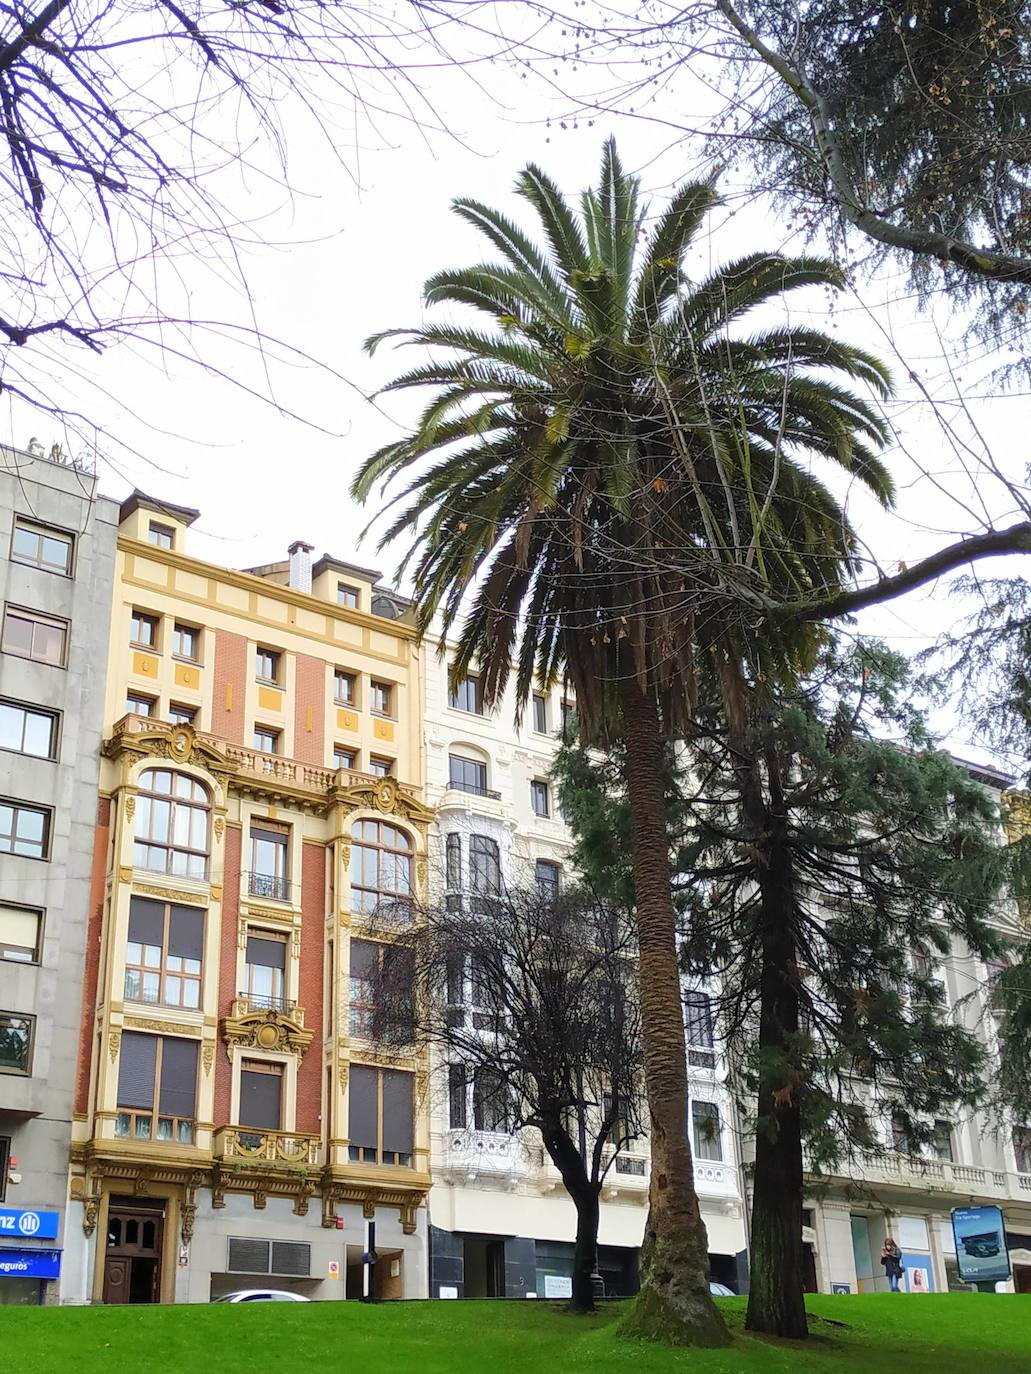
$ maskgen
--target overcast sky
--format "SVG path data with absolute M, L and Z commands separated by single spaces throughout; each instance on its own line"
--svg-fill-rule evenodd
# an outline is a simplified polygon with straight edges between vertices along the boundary
M 389 399 L 374 407 L 364 397 L 408 359 L 384 349 L 370 362 L 361 347 L 371 332 L 420 320 L 421 283 L 437 269 L 476 260 L 490 251 L 448 211 L 452 196 L 473 195 L 528 221 L 511 189 L 516 172 L 536 160 L 574 193 L 595 176 L 603 138 L 614 132 L 626 165 L 640 172 L 653 204 L 660 207 L 673 184 L 701 164 L 698 143 L 678 144 L 653 116 L 701 122 L 715 97 L 685 72 L 648 111 L 650 118 L 604 116 L 556 126 L 566 107 L 540 80 L 499 63 L 469 75 L 442 67 L 420 74 L 423 89 L 452 132 L 423 134 L 412 124 L 387 120 L 378 131 L 361 124 L 358 143 L 349 145 L 341 125 L 336 159 L 299 111 L 283 109 L 291 182 L 298 192 L 288 204 L 256 179 L 233 178 L 227 195 L 262 247 L 246 249 L 243 263 L 261 330 L 319 361 L 262 369 L 257 358 L 207 338 L 199 346 L 244 387 L 172 359 L 125 346 L 110 350 L 92 368 L 100 393 L 68 378 L 68 398 L 86 405 L 126 445 L 101 461 L 101 490 L 120 499 L 136 484 L 152 495 L 201 509 L 191 550 L 212 561 L 243 567 L 275 559 L 298 537 L 327 552 L 392 572 L 392 558 L 357 540 L 368 514 L 355 511 L 345 494 L 357 463 L 396 433 L 408 410 Z M 954 399 L 959 386 L 983 439 L 1015 480 L 1023 477 L 1025 444 L 1016 441 L 1026 397 L 982 399 L 987 360 L 962 361 L 954 343 L 960 332 L 944 310 L 929 318 L 915 313 L 902 272 L 895 269 L 840 296 L 830 316 L 823 293 L 811 293 L 793 314 L 865 344 L 886 358 L 901 380 L 899 399 L 888 408 L 900 440 L 889 456 L 900 488 L 897 517 L 856 509 L 875 556 L 887 572 L 979 524 L 971 509 L 982 498 L 995 519 L 1007 513 L 1001 492 L 983 473 L 974 484 L 965 474 L 980 442 Z M 760 245 L 798 248 L 783 222 L 752 199 L 740 177 L 724 179 L 729 212 L 713 220 L 692 265 L 698 271 Z M 865 618 L 862 626 L 887 634 L 908 650 L 921 649 L 954 612 L 926 593 Z M 195 315 L 247 321 L 251 304 L 218 286 L 209 265 L 183 256 L 176 267 Z M 46 447 L 63 437 L 56 426 L 9 404 L 0 420 L 18 447 L 36 435 Z M 959 451 L 906 376 L 912 371 L 945 403 L 943 414 L 972 449 Z M 565 69 L 559 85 L 587 79 Z M 943 351 L 940 329 L 953 339 Z

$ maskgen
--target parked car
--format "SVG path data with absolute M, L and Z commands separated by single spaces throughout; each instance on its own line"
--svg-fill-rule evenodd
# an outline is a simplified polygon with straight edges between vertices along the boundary
M 709 1284 L 710 1292 L 713 1296 L 727 1297 L 736 1296 L 732 1289 L 725 1285 L 715 1281 L 710 1280 Z
M 291 1291 L 271 1289 L 237 1290 L 213 1300 L 218 1303 L 237 1303 L 257 1301 L 274 1302 L 311 1302 L 310 1298 Z

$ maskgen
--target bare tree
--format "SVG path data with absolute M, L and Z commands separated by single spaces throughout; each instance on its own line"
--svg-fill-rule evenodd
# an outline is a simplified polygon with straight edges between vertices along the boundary
M 273 231 L 268 221 L 291 195 L 291 152 L 318 146 L 326 163 L 354 177 L 353 150 L 370 133 L 381 141 L 406 128 L 419 140 L 446 132 L 445 122 L 419 84 L 426 69 L 477 62 L 475 50 L 452 54 L 447 45 L 460 29 L 420 0 L 395 5 L 334 0 L 76 0 L 0 0 L 0 394 L 60 417 L 79 439 L 96 440 L 90 416 L 76 412 L 68 393 L 75 378 L 86 388 L 99 385 L 89 359 L 128 342 L 158 363 L 190 361 L 244 386 L 231 355 L 242 347 L 259 350 L 259 369 L 275 357 L 301 361 L 302 351 L 264 336 L 247 288 L 244 260 Z M 267 398 L 271 389 L 265 377 L 253 389 Z M 229 318 L 214 318 L 227 300 Z
M 375 1038 L 398 1044 L 421 1044 L 438 1052 L 447 1078 L 453 1127 L 537 1133 L 577 1211 L 571 1312 L 593 1311 L 601 1188 L 618 1152 L 643 1135 L 645 1118 L 635 947 L 629 915 L 581 890 L 555 894 L 531 887 L 462 898 L 451 897 L 420 909 L 382 910 L 373 917 L 371 933 L 390 940 L 374 949 L 359 949 L 374 988 L 370 1030 Z

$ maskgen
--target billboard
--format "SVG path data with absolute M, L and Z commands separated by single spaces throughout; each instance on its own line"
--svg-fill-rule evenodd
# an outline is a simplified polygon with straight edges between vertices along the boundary
M 978 1207 L 953 1209 L 951 1214 L 959 1274 L 963 1281 L 969 1283 L 986 1283 L 1009 1279 L 1011 1272 L 1003 1214 L 997 1206 Z

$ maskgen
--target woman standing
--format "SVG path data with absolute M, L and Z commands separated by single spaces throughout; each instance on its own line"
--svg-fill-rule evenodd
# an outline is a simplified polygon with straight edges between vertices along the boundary
M 888 1235 L 885 1240 L 880 1258 L 890 1285 L 890 1290 L 894 1292 L 900 1291 L 900 1281 L 904 1268 L 900 1249 L 892 1236 Z

